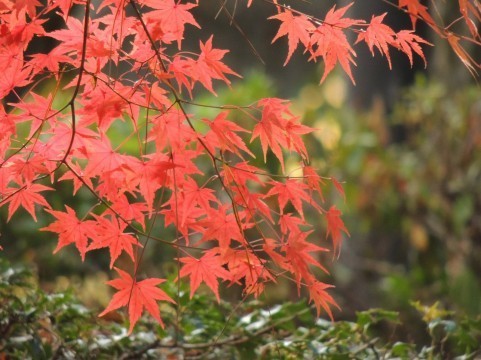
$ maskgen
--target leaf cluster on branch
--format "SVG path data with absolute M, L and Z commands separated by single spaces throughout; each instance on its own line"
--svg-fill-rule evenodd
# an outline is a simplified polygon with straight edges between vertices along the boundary
M 109 0 L 94 4 L 91 0 L 23 1 L 1 0 L 0 11 L 0 206 L 8 206 L 8 222 L 21 207 L 36 220 L 37 206 L 56 218 L 41 230 L 59 234 L 54 253 L 69 245 L 76 246 L 83 260 L 91 250 L 108 249 L 112 269 L 123 252 L 132 260 L 131 272 L 115 267 L 120 277 L 107 283 L 118 290 L 102 315 L 124 306 L 128 308 L 131 331 L 145 309 L 162 325 L 158 301 L 177 302 L 157 287 L 164 279 L 154 277 L 140 278 L 139 269 L 149 241 L 156 241 L 177 250 L 178 278 L 189 278 L 191 297 L 204 282 L 219 300 L 219 281 L 243 286 L 245 295 L 260 296 L 267 285 L 282 277 L 294 282 L 298 290 L 305 289 L 320 314 L 322 309 L 329 314 L 336 303 L 327 291 L 331 286 L 320 281 L 316 269 L 327 272 L 316 255 L 327 250 L 312 224 L 307 222 L 304 210 L 308 208 L 325 220 L 335 255 L 339 254 L 343 233 L 348 234 L 337 207 L 325 205 L 322 190 L 328 181 L 343 192 L 340 184 L 333 178 L 319 176 L 311 165 L 302 136 L 315 130 L 302 124 L 299 117 L 292 112 L 289 101 L 276 98 L 260 99 L 247 106 L 237 104 L 218 107 L 218 114 L 212 119 L 198 118 L 196 107 L 210 105 L 195 103 L 195 94 L 202 88 L 214 94 L 218 82 L 228 85 L 240 75 L 223 62 L 228 50 L 215 48 L 215 35 L 200 40 L 197 52 L 183 50 L 183 38 L 195 36 L 195 29 L 201 27 L 191 12 L 200 2 L 165 0 Z M 299 12 L 279 3 L 266 1 L 273 11 L 270 19 L 282 22 L 273 41 L 285 36 L 288 40 L 287 63 L 300 43 L 311 60 L 324 60 L 322 82 L 338 63 L 354 82 L 351 72 L 355 57 L 354 44 L 348 39 L 347 32 L 357 33 L 356 43 L 365 43 L 374 55 L 376 49 L 390 61 L 390 48 L 406 53 L 412 65 L 414 53 L 425 61 L 422 46 L 430 44 L 408 28 L 397 32 L 384 23 L 385 14 L 374 15 L 370 21 L 348 18 L 349 6 L 330 9 L 323 20 Z M 445 37 L 472 72 L 479 67 L 458 43 L 461 37 L 439 27 L 417 0 L 401 0 L 393 6 L 411 13 L 413 27 L 419 18 Z M 82 213 L 68 205 L 55 210 L 45 195 L 59 183 L 72 183 L 73 195 L 82 189 L 90 192 L 96 200 L 89 211 Z M 479 18 L 479 3 L 460 0 L 461 16 L 467 21 L 472 41 L 478 42 L 479 36 L 469 21 Z M 280 164 L 282 174 L 272 174 L 254 162 L 257 141 L 261 146 L 265 164 L 272 153 Z M 54 39 L 56 46 L 46 54 L 31 52 L 31 42 L 38 38 Z M 293 176 L 285 167 L 286 155 L 298 162 L 303 176 Z M 121 143 L 114 143 L 111 133 L 118 125 L 129 129 L 129 134 Z M 63 18 L 64 28 L 50 31 L 46 27 L 55 16 Z M 173 232 L 152 233 L 154 223 L 162 223 Z M 135 150 L 127 149 L 126 143 L 135 143 Z

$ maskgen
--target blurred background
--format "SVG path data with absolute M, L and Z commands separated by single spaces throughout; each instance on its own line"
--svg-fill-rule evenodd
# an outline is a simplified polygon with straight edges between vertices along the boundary
M 335 313 L 335 319 L 352 319 L 357 311 L 378 307 L 399 311 L 406 325 L 400 336 L 416 338 L 420 333 L 410 303 L 416 300 L 428 305 L 438 302 L 447 309 L 473 316 L 481 314 L 481 89 L 446 44 L 420 26 L 418 32 L 436 46 L 425 49 L 428 59 L 428 69 L 418 57 L 412 69 L 404 55 L 393 53 L 393 70 L 389 71 L 386 59 L 372 56 L 364 46 L 357 46 L 356 88 L 341 71 L 332 73 L 323 84 L 319 85 L 324 64 L 309 63 L 299 50 L 288 65 L 282 66 L 287 54 L 285 38 L 269 45 L 277 30 L 275 21 L 265 21 L 270 14 L 259 1 L 250 11 L 239 4 L 234 12 L 232 3 L 225 9 L 234 15 L 234 22 L 216 6 L 203 5 L 194 11 L 204 32 L 196 32 L 192 39 L 186 39 L 187 48 L 198 49 L 198 39 L 204 41 L 214 32 L 214 47 L 230 49 L 226 62 L 245 78 L 233 83 L 232 88 L 219 88 L 217 97 L 202 93 L 196 94 L 199 103 L 248 105 L 260 97 L 288 97 L 292 99 L 295 111 L 303 117 L 303 122 L 317 129 L 306 141 L 313 166 L 324 176 L 333 176 L 343 183 L 346 195 L 345 201 L 334 189 L 326 188 L 326 199 L 340 208 L 351 237 L 344 239 L 340 260 L 332 262 L 330 255 L 323 259 L 332 274 L 324 280 L 336 286 L 332 293 L 342 310 Z M 90 252 L 83 264 L 75 249 L 68 247 L 51 256 L 57 240 L 52 233 L 37 231 L 53 219 L 40 212 L 36 225 L 27 214 L 18 212 L 7 225 L 6 209 L 2 209 L 0 220 L 1 244 L 5 250 L 2 256 L 36 265 L 43 287 L 52 290 L 61 290 L 73 286 L 87 305 L 101 308 L 109 300 L 110 290 L 103 284 L 108 278 L 108 257 L 102 252 Z M 409 26 L 409 18 L 384 3 L 372 1 L 352 8 L 349 15 L 369 19 L 371 14 L 389 13 L 387 18 L 395 29 Z M 58 210 L 65 203 L 85 213 L 93 203 L 90 194 L 82 191 L 73 199 L 71 188 L 63 184 L 50 199 Z M 145 269 L 161 267 L 166 272 L 175 268 L 170 254 L 157 244 L 151 243 L 143 260 Z M 297 8 L 320 18 L 332 4 L 323 1 L 321 6 L 303 4 Z M 287 288 L 270 297 L 272 302 L 296 298 L 289 294 L 293 289 Z M 446 24 L 451 22 L 452 3 L 438 9 Z M 309 221 L 324 230 L 324 222 L 308 214 Z M 209 110 L 191 109 L 201 116 L 209 116 Z M 112 136 L 124 137 L 123 128 Z

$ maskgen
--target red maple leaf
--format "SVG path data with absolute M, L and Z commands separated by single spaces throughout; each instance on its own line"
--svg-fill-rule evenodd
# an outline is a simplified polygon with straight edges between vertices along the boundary
M 39 7 L 43 5 L 38 1 L 36 0 L 16 0 L 13 4 L 13 8 L 15 9 L 17 14 L 22 10 L 25 10 L 27 14 L 28 14 L 30 18 L 35 18 L 36 16 L 36 7 Z
M 204 230 L 202 230 L 203 234 L 201 241 L 203 242 L 211 240 L 214 240 L 218 242 L 220 248 L 226 248 L 230 246 L 231 240 L 235 240 L 244 245 L 245 241 L 242 233 L 239 228 L 238 220 L 242 220 L 243 213 L 238 211 L 237 218 L 234 213 L 227 213 L 227 206 L 222 206 L 218 209 L 210 208 L 207 212 L 208 218 L 198 221 L 198 225 L 202 226 Z M 241 224 L 245 228 L 252 226 L 251 224 Z
M 47 54 L 43 53 L 37 53 L 30 55 L 31 59 L 27 65 L 31 67 L 34 73 L 38 73 L 45 69 L 55 74 L 57 78 L 61 62 L 62 63 L 69 62 L 70 58 L 63 53 L 58 46 L 51 51 Z
M 298 46 L 300 41 L 307 49 L 309 47 L 310 41 L 310 34 L 315 28 L 307 16 L 303 14 L 298 15 L 294 15 L 292 11 L 286 9 L 286 10 L 276 15 L 269 17 L 269 19 L 276 19 L 282 22 L 277 33 L 272 41 L 272 43 L 283 36 L 288 36 L 288 54 L 284 64 L 284 66 L 288 63 L 292 55 Z
M 22 187 L 23 184 L 20 184 L 21 188 L 17 190 L 14 194 L 9 197 L 5 201 L 0 203 L 1 205 L 9 203 L 8 214 L 7 222 L 9 221 L 20 205 L 29 212 L 35 221 L 37 221 L 35 210 L 35 204 L 40 205 L 49 209 L 51 208 L 50 206 L 43 196 L 38 193 L 44 191 L 55 190 L 51 188 L 40 184 L 27 184 Z
M 193 74 L 196 80 L 200 81 L 204 87 L 214 94 L 215 94 L 212 85 L 212 79 L 222 80 L 227 84 L 231 83 L 225 75 L 232 75 L 240 77 L 240 76 L 221 61 L 225 54 L 230 51 L 226 50 L 216 49 L 212 47 L 212 43 L 213 35 L 204 43 L 200 42 L 200 46 L 201 52 L 195 66 L 195 70 Z
M 193 179 L 189 177 L 182 185 L 182 196 L 181 200 L 182 212 L 181 224 L 184 225 L 186 220 L 191 214 L 191 210 L 197 206 L 199 206 L 206 213 L 211 207 L 210 202 L 218 203 L 217 199 L 214 195 L 214 190 L 204 187 L 199 187 L 197 183 Z
M 232 277 L 231 280 L 232 283 L 239 283 L 242 278 L 245 284 L 244 289 L 244 294 L 253 294 L 256 298 L 263 292 L 265 283 L 269 281 L 276 281 L 264 264 L 266 260 L 261 260 L 258 256 L 254 255 L 251 251 L 246 249 L 240 250 L 236 250 L 229 248 L 224 253 L 222 256 L 224 261 L 227 265 L 230 273 Z M 212 249 L 213 252 L 220 250 L 221 253 L 223 249 Z
M 91 237 L 93 241 L 88 247 L 88 251 L 107 247 L 109 250 L 111 259 L 110 264 L 110 268 L 112 268 L 114 263 L 124 250 L 135 263 L 135 260 L 133 250 L 133 245 L 142 246 L 133 235 L 123 232 L 128 225 L 123 222 L 119 222 L 116 218 L 110 219 L 105 217 L 95 216 L 97 223 L 95 235 Z
M 433 28 L 436 32 L 440 33 L 439 30 L 431 16 L 426 6 L 421 4 L 420 0 L 399 0 L 397 5 L 401 8 L 406 8 L 410 16 L 413 28 L 415 29 L 418 19 L 421 19 Z
M 12 90 L 16 88 L 25 86 L 30 83 L 29 76 L 31 72 L 31 69 L 23 67 L 23 59 L 16 59 L 10 62 L 8 66 L 3 69 L 0 74 L 0 100 L 7 96 Z
M 200 27 L 189 10 L 197 6 L 196 4 L 192 3 L 182 4 L 174 0 L 165 0 L 161 1 L 153 0 L 141 0 L 140 2 L 156 10 L 149 12 L 146 16 L 147 20 L 152 20 L 160 23 L 160 27 L 164 33 L 171 34 L 178 44 L 178 48 L 180 49 L 185 27 L 186 24 L 190 24 L 199 28 Z
M 133 203 L 129 202 L 129 201 L 125 195 L 120 195 L 112 205 L 112 209 L 125 219 L 125 220 L 130 221 L 134 220 L 141 224 L 142 228 L 145 229 L 145 213 L 147 212 L 148 208 L 145 202 L 139 202 Z
M 231 275 L 226 269 L 222 267 L 222 261 L 221 257 L 216 255 L 212 252 L 208 252 L 199 259 L 192 257 L 187 257 L 179 258 L 179 261 L 184 264 L 180 271 L 179 277 L 190 276 L 190 299 L 198 288 L 203 281 L 214 293 L 218 301 L 220 301 L 218 286 L 218 278 L 229 280 L 231 279 Z
M 66 213 L 61 211 L 56 211 L 47 209 L 47 211 L 54 216 L 57 220 L 48 226 L 39 230 L 54 232 L 59 234 L 59 238 L 57 246 L 53 252 L 55 254 L 62 248 L 73 243 L 79 251 L 83 262 L 85 259 L 85 255 L 88 250 L 87 248 L 88 244 L 88 238 L 93 238 L 96 234 L 95 222 L 91 220 L 83 221 L 77 218 L 75 211 L 66 205 Z
M 304 218 L 302 203 L 303 200 L 310 203 L 314 204 L 308 194 L 306 193 L 307 185 L 295 179 L 287 179 L 284 183 L 276 181 L 270 182 L 273 186 L 268 192 L 265 196 L 266 197 L 272 196 L 277 194 L 278 198 L 278 201 L 281 213 L 282 213 L 288 201 L 290 201 L 302 218 Z
M 341 232 L 342 231 L 349 235 L 349 233 L 346 228 L 341 218 L 340 219 L 341 213 L 335 206 L 331 206 L 331 208 L 326 212 L 327 224 L 327 232 L 326 237 L 330 234 L 332 239 L 334 250 L 334 255 L 340 256 L 340 249 L 342 241 L 342 237 Z
M 311 198 L 312 196 L 312 192 L 316 191 L 319 195 L 322 201 L 323 199 L 323 193 L 320 185 L 324 183 L 321 178 L 316 172 L 314 168 L 310 166 L 304 166 L 303 168 L 303 172 L 304 180 L 309 189 L 311 193 Z
M 339 309 L 339 307 L 335 301 L 332 296 L 327 293 L 326 289 L 332 288 L 334 286 L 318 281 L 314 281 L 310 283 L 307 287 L 309 292 L 310 299 L 309 303 L 314 302 L 317 311 L 317 315 L 319 318 L 321 308 L 324 309 L 331 319 L 333 321 L 333 316 L 329 306 L 332 305 Z
M 152 212 L 153 202 L 155 197 L 155 193 L 159 188 L 165 184 L 168 175 L 167 171 L 176 167 L 177 166 L 184 167 L 181 165 L 175 164 L 166 155 L 159 153 L 152 156 L 144 161 L 135 159 L 127 165 L 125 163 L 124 168 L 127 174 L 126 179 L 127 186 L 129 190 L 133 190 L 138 187 L 138 189 L 146 201 L 149 212 Z
M 362 41 L 366 42 L 373 56 L 374 56 L 374 47 L 378 48 L 381 54 L 386 56 L 390 70 L 392 67 L 391 60 L 389 52 L 389 46 L 396 46 L 397 44 L 395 38 L 396 34 L 392 28 L 387 25 L 382 23 L 384 18 L 387 13 L 377 16 L 373 16 L 368 26 L 364 31 L 359 33 L 356 43 Z
M 332 177 L 331 176 L 331 180 L 334 186 L 338 192 L 344 199 L 345 201 L 345 193 L 342 184 L 336 179 Z
M 99 316 L 100 317 L 112 311 L 124 306 L 128 306 L 129 322 L 130 320 L 129 334 L 131 334 L 136 323 L 141 316 L 144 309 L 152 315 L 162 327 L 164 327 L 157 301 L 167 301 L 174 304 L 176 302 L 163 291 L 156 286 L 166 281 L 164 279 L 156 278 L 150 278 L 140 281 L 135 280 L 126 272 L 120 269 L 114 268 L 121 277 L 107 282 L 107 284 L 120 291 L 115 294 L 106 308 Z
M 481 21 L 481 7 L 480 3 L 476 0 L 473 5 L 469 0 L 459 0 L 460 11 L 471 34 L 473 38 L 480 38 L 478 28 L 476 23 L 470 18 L 470 14 L 472 14 L 478 22 Z
M 321 25 L 317 27 L 311 37 L 311 43 L 316 45 L 316 49 L 312 53 L 311 59 L 315 59 L 322 56 L 325 65 L 323 75 L 321 79 L 321 84 L 327 76 L 334 68 L 338 62 L 354 84 L 355 82 L 351 70 L 351 64 L 355 65 L 354 57 L 357 55 L 350 44 L 343 30 L 355 25 L 361 25 L 363 21 L 343 17 L 346 12 L 352 5 L 352 3 L 344 7 L 336 10 L 335 6 L 327 13 L 324 21 Z
M 312 230 L 305 232 L 290 232 L 287 241 L 281 248 L 281 249 L 285 254 L 287 269 L 294 274 L 297 283 L 298 289 L 300 292 L 301 279 L 303 279 L 311 281 L 314 277 L 309 269 L 309 264 L 319 268 L 327 273 L 327 270 L 315 259 L 314 259 L 310 253 L 315 252 L 326 251 L 328 250 L 305 240 L 313 231 Z
M 408 56 L 411 66 L 413 66 L 413 50 L 417 54 L 423 59 L 426 68 L 427 62 L 421 47 L 419 44 L 424 43 L 422 44 L 433 45 L 419 36 L 413 33 L 413 31 L 407 30 L 402 30 L 396 34 L 397 47 Z
M 256 124 L 252 132 L 251 142 L 259 136 L 264 156 L 264 162 L 266 162 L 266 155 L 269 147 L 279 160 L 283 171 L 284 171 L 284 161 L 282 148 L 289 148 L 286 133 L 287 124 L 291 119 L 295 118 L 289 108 L 289 102 L 278 98 L 266 98 L 258 102 L 258 105 L 263 108 L 261 120 Z
M 235 133 L 238 132 L 250 132 L 231 121 L 227 120 L 228 111 L 222 111 L 212 122 L 204 118 L 204 122 L 209 125 L 211 132 L 207 133 L 205 140 L 206 145 L 210 147 L 212 152 L 212 146 L 219 148 L 223 151 L 229 151 L 237 155 L 242 158 L 242 156 L 239 150 L 241 150 L 255 158 L 254 154 L 249 150 L 240 136 Z

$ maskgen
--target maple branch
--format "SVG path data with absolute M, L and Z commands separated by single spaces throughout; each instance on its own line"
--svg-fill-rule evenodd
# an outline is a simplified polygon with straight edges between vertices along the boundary
M 171 246 L 173 247 L 190 249 L 193 250 L 203 250 L 196 247 L 178 244 L 161 239 L 147 234 L 133 226 L 131 222 L 127 220 L 122 216 L 114 209 L 112 207 L 109 203 L 98 195 L 86 182 L 66 161 L 64 164 L 91 193 L 104 205 L 120 220 L 126 224 L 132 231 L 134 231 L 137 236 L 145 237 Z
M 218 178 L 219 182 L 229 198 L 231 203 L 235 219 L 240 232 L 244 235 L 244 231 L 237 210 L 237 206 L 233 198 L 223 180 L 220 172 L 217 166 L 217 161 L 225 163 L 224 159 L 216 157 L 210 150 L 202 138 L 198 134 L 185 109 L 181 101 L 181 98 L 178 94 L 170 79 L 167 79 L 167 81 L 177 104 L 187 122 L 194 132 L 195 132 L 197 139 L 212 160 L 213 166 Z M 158 61 L 161 66 L 163 71 L 167 73 L 167 69 L 163 60 L 162 59 L 158 48 L 150 33 L 139 9 L 136 0 L 129 0 L 132 7 L 149 41 L 151 46 L 155 53 Z

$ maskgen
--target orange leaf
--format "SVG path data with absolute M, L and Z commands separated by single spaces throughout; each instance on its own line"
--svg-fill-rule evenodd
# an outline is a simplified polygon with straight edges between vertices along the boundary
M 156 301 L 167 301 L 175 304 L 175 301 L 167 295 L 164 291 L 160 290 L 157 286 L 166 280 L 155 278 L 149 278 L 138 282 L 134 279 L 126 272 L 120 269 L 114 268 L 121 277 L 107 282 L 107 284 L 120 291 L 115 294 L 105 310 L 99 316 L 103 316 L 109 312 L 117 309 L 121 307 L 128 306 L 129 320 L 130 321 L 129 334 L 131 333 L 136 323 L 139 319 L 144 309 L 148 311 L 163 328 L 164 325 L 160 316 L 160 312 Z
M 389 45 L 393 46 L 397 45 L 396 44 L 395 36 L 396 34 L 392 28 L 382 23 L 384 18 L 387 13 L 377 16 L 373 16 L 369 25 L 365 31 L 359 33 L 356 43 L 361 41 L 365 41 L 374 57 L 374 47 L 378 48 L 378 49 L 382 55 L 385 55 L 388 60 L 390 70 L 392 67 L 391 60 L 389 52 Z
M 293 53 L 298 46 L 300 41 L 307 49 L 309 47 L 310 39 L 310 34 L 315 28 L 307 16 L 303 14 L 299 15 L 294 15 L 292 11 L 286 9 L 286 10 L 274 16 L 269 17 L 269 19 L 276 19 L 281 21 L 282 23 L 277 33 L 272 41 L 272 43 L 283 36 L 288 36 L 288 54 L 284 64 L 284 66 L 288 63 Z
M 326 212 L 327 224 L 327 237 L 330 233 L 332 240 L 334 249 L 334 253 L 339 257 L 340 253 L 340 247 L 342 242 L 342 238 L 341 231 L 342 231 L 349 235 L 349 233 L 346 228 L 341 218 L 340 219 L 341 213 L 334 205 Z
M 213 291 L 218 301 L 220 301 L 218 286 L 218 278 L 221 278 L 225 280 L 230 280 L 231 276 L 229 272 L 223 268 L 221 258 L 211 252 L 209 252 L 199 259 L 191 257 L 184 257 L 179 259 L 184 265 L 180 271 L 180 277 L 184 277 L 190 275 L 190 298 L 192 298 L 202 281 Z

